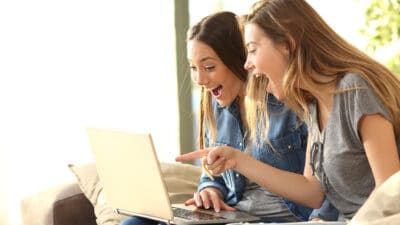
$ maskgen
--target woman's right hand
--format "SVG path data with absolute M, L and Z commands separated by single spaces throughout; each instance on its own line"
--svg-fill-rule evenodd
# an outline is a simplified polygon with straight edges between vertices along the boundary
M 229 146 L 218 146 L 216 147 L 212 147 L 195 151 L 185 154 L 176 157 L 175 161 L 181 162 L 195 159 L 202 158 L 202 162 L 205 166 L 213 175 L 217 175 L 222 173 L 227 170 L 236 168 L 239 158 L 238 154 L 243 153 Z
M 199 208 L 203 208 L 208 209 L 212 208 L 217 212 L 221 211 L 219 210 L 235 211 L 236 209 L 226 204 L 223 200 L 223 199 L 222 195 L 218 189 L 212 187 L 208 187 L 203 189 L 199 192 L 194 193 L 194 194 L 193 198 L 186 201 L 184 205 L 191 205 L 195 206 Z

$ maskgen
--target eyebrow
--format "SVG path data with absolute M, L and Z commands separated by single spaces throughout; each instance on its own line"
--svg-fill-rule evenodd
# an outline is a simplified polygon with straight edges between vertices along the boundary
M 256 42 L 252 41 L 249 42 L 244 45 L 247 47 L 251 44 L 256 44 Z
M 205 57 L 200 60 L 200 62 L 204 62 L 204 61 L 212 59 L 212 60 L 216 60 L 216 58 L 212 57 L 208 57 L 210 56 L 206 57 Z
M 201 58 L 200 62 L 202 63 L 203 62 L 209 60 L 218 60 L 215 58 L 210 56 L 206 56 L 208 57 Z M 188 58 L 189 63 L 192 59 Z

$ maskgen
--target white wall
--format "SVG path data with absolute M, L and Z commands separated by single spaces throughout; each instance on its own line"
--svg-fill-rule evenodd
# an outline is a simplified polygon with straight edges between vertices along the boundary
M 163 161 L 172 161 L 179 151 L 178 119 L 176 81 L 173 1 L 144 1 L 118 0 L 114 1 L 82 0 L 56 1 L 50 0 L 14 0 L 12 1 L 0 1 L 0 224 L 19 224 L 19 201 L 22 197 L 58 182 L 73 177 L 66 167 L 67 163 L 84 162 L 93 160 L 85 131 L 85 127 L 100 127 L 153 133 L 159 156 Z
M 306 0 L 323 18 L 336 32 L 353 45 L 363 51 L 368 42 L 368 38 L 361 35 L 359 31 L 364 25 L 365 16 L 364 13 L 365 7 L 369 4 L 369 0 L 337 0 L 333 1 L 313 0 Z

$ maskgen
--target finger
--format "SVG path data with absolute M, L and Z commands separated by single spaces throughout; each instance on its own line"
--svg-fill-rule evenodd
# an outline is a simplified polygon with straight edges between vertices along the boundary
M 216 212 L 220 212 L 221 206 L 221 204 L 219 203 L 223 202 L 220 198 L 218 194 L 215 192 L 211 192 L 213 193 L 210 193 L 211 200 L 213 205 L 213 207 L 215 211 Z
M 236 209 L 223 202 L 221 202 L 221 208 L 222 210 L 231 211 L 236 211 Z
M 222 173 L 223 171 L 224 173 L 224 169 L 226 165 L 224 164 L 226 163 L 224 158 L 222 157 L 220 158 L 218 158 L 214 163 L 210 165 L 206 165 L 206 167 L 213 175 L 217 176 L 217 175 Z
M 192 205 L 195 205 L 195 202 L 194 198 L 192 198 L 188 200 L 184 203 L 186 206 Z
M 209 209 L 210 207 L 210 202 L 209 195 L 208 191 L 202 191 L 201 193 L 200 191 L 200 195 L 202 199 L 203 206 L 205 209 Z
M 209 149 L 203 149 L 201 150 L 197 150 L 190 153 L 184 154 L 176 157 L 175 160 L 176 161 L 180 162 L 185 161 L 196 159 L 203 157 L 208 155 Z
M 200 208 L 201 207 L 203 206 L 202 201 L 200 194 L 196 192 L 195 194 L 194 192 L 194 199 L 196 207 Z
M 214 165 L 218 162 L 225 159 L 225 152 L 224 150 L 225 146 L 221 147 L 222 146 L 218 146 L 216 147 L 207 149 L 209 150 L 209 152 L 206 158 L 207 158 L 207 164 L 214 164 Z
M 224 165 L 219 165 L 214 168 L 215 169 L 210 170 L 210 171 L 213 176 L 217 176 L 221 175 L 221 173 L 225 171 L 222 170 L 223 166 Z

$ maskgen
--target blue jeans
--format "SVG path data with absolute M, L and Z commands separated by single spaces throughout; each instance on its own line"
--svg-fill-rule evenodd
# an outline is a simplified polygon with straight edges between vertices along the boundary
M 136 217 L 131 217 L 121 221 L 120 225 L 164 225 L 167 224 L 160 221 L 153 220 L 141 217 L 135 216 Z M 283 222 L 288 222 L 278 218 L 262 218 L 258 221 L 254 221 L 251 223 L 262 222 L 274 222 L 278 223 Z

